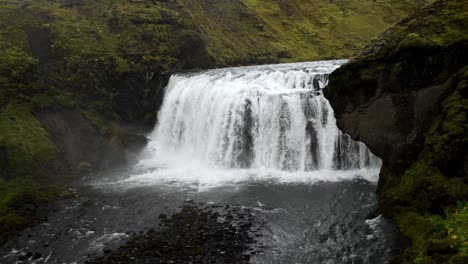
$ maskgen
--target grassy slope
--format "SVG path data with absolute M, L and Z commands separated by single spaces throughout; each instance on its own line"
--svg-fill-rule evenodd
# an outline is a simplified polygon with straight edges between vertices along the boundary
M 219 1 L 215 3 L 192 0 L 179 0 L 181 12 L 185 22 L 198 33 L 207 45 L 208 50 L 220 65 L 247 62 L 252 58 L 256 58 L 261 61 L 280 61 L 285 62 L 314 60 L 349 57 L 359 50 L 362 46 L 379 33 L 403 17 L 426 1 L 402 0 L 381 0 L 371 1 L 349 0 L 344 1 L 302 0 L 255 0 Z
M 385 0 L 371 1 L 348 0 L 344 1 L 327 1 L 313 0 L 309 1 L 299 0 L 292 1 L 284 0 L 243 0 L 243 2 L 263 20 L 272 33 L 272 45 L 275 49 L 287 51 L 291 56 L 286 61 L 309 60 L 314 60 L 326 58 L 343 58 L 351 56 L 367 42 L 389 26 L 405 15 L 416 6 L 415 2 L 406 0 L 390 1 Z
M 93 0 L 70 1 L 62 0 L 0 0 L 0 242 L 8 232 L 31 223 L 31 215 L 16 215 L 18 201 L 35 204 L 63 196 L 63 190 L 38 184 L 46 173 L 54 173 L 46 165 L 57 157 L 57 149 L 32 112 L 65 107 L 79 110 L 105 135 L 112 137 L 112 122 L 120 119 L 115 109 L 116 88 L 112 85 L 128 75 L 135 74 L 161 73 L 182 69 L 268 62 L 313 60 L 345 57 L 354 53 L 364 43 L 415 7 L 414 1 L 401 0 L 395 1 L 385 0 L 367 1 L 353 0 L 339 1 L 235 0 L 213 1 L 189 0 L 167 1 Z M 183 61 L 194 56 L 196 60 L 189 63 Z M 199 49 L 192 50 L 195 43 Z

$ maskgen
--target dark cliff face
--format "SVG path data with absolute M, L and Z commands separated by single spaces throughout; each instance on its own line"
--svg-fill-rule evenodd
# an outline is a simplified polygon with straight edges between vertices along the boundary
M 413 244 L 404 255 L 396 259 L 395 263 L 465 263 L 467 250 L 466 223 L 454 223 L 456 216 L 467 217 L 468 211 L 466 200 L 468 193 L 468 91 L 468 2 L 456 0 L 434 2 L 396 24 L 367 46 L 361 54 L 331 74 L 330 81 L 325 93 L 335 111 L 338 127 L 355 138 L 367 144 L 372 151 L 383 159 L 378 188 L 380 211 L 396 220 L 402 232 L 413 240 Z M 465 235 L 453 235 L 458 230 Z
M 423 146 L 425 135 L 436 117 L 441 113 L 441 102 L 455 90 L 457 78 L 453 75 L 468 63 L 468 41 L 462 41 L 446 47 L 435 47 L 407 48 L 398 50 L 383 59 L 365 59 L 348 63 L 334 72 L 330 78 L 330 84 L 325 94 L 333 106 L 339 127 L 356 139 L 366 142 L 373 152 L 384 160 L 386 164 L 396 168 L 406 169 L 419 154 Z

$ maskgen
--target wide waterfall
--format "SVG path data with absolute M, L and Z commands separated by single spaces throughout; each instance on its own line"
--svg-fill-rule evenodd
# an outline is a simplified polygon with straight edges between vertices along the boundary
M 380 159 L 373 155 L 365 145 L 352 139 L 337 128 L 332 108 L 322 94 L 322 89 L 327 85 L 328 75 L 345 61 L 316 62 L 230 68 L 172 75 L 168 85 L 155 129 L 149 136 L 151 140 L 136 162 L 84 177 L 72 185 L 77 194 L 76 198 L 65 201 L 45 223 L 27 229 L 16 239 L 0 248 L 0 263 L 19 263 L 24 256 L 33 256 L 28 261 L 35 264 L 58 263 L 85 263 L 90 257 L 111 256 L 105 250 L 115 248 L 130 240 L 122 249 L 131 253 L 119 254 L 118 258 L 128 256 L 140 260 L 148 256 L 158 258 L 154 263 L 170 259 L 166 254 L 178 255 L 174 263 L 233 263 L 229 257 L 237 255 L 247 259 L 238 263 L 267 264 L 329 263 L 389 263 L 392 257 L 401 253 L 406 242 L 401 238 L 396 228 L 382 216 L 377 216 L 377 198 L 375 190 L 380 168 Z M 141 251 L 154 241 L 157 250 L 163 245 L 162 251 L 151 254 Z M 138 234 L 143 238 L 136 241 L 128 234 Z M 145 244 L 136 248 L 133 241 Z M 45 256 L 36 259 L 36 253 Z
M 172 76 L 167 87 L 163 105 L 160 111 L 158 125 L 151 137 L 154 150 L 162 158 L 170 156 L 198 162 L 210 166 L 226 168 L 265 168 L 285 171 L 340 170 L 375 168 L 380 167 L 380 160 L 370 152 L 364 144 L 354 141 L 337 128 L 332 108 L 322 94 L 322 89 L 327 85 L 328 75 L 345 61 L 344 60 L 231 68 L 219 69 L 195 73 L 179 74 Z

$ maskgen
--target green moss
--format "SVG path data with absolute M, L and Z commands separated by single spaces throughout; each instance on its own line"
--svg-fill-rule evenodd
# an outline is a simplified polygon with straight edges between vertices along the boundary
M 449 1 L 436 1 L 415 12 L 408 17 L 402 20 L 389 29 L 379 37 L 373 40 L 366 48 L 366 52 L 360 54 L 357 59 L 378 59 L 383 58 L 390 53 L 397 53 L 403 49 L 415 49 L 437 47 L 448 47 L 456 43 L 467 40 L 468 36 L 467 32 L 468 18 L 468 5 L 467 1 L 457 0 Z M 384 48 L 374 49 L 375 45 L 380 45 L 385 42 Z
M 156 74 L 183 67 L 192 68 L 213 66 L 212 58 L 217 65 L 226 65 L 311 60 L 329 58 L 346 57 L 379 32 L 414 8 L 415 4 L 407 0 L 368 2 L 350 0 L 345 3 L 319 0 L 303 1 L 270 0 L 266 1 L 239 0 L 208 4 L 203 1 L 188 0 L 172 1 L 97 1 L 83 0 L 77 6 L 61 0 L 28 0 L 20 2 L 1 0 L 0 13 L 0 86 L 8 88 L 0 90 L 0 106 L 14 100 L 22 104 L 27 103 L 40 110 L 59 105 L 100 114 L 100 119 L 113 120 L 118 119 L 115 114 L 116 84 L 129 75 Z M 51 46 L 31 47 L 30 39 L 36 39 L 33 29 L 42 30 Z M 44 54 L 35 59 L 30 52 L 35 49 Z M 93 113 L 92 122 L 103 128 L 98 118 Z M 184 62 L 194 56 L 194 62 Z
M 379 186 L 381 208 L 387 214 L 394 217 L 403 234 L 409 237 L 413 244 L 402 256 L 397 259 L 397 263 L 465 263 L 468 259 L 467 251 L 468 239 L 468 204 L 466 200 L 468 196 L 467 175 L 468 157 L 467 153 L 468 141 L 468 126 L 466 121 L 468 110 L 467 95 L 463 93 L 463 86 L 467 79 L 464 68 L 458 72 L 453 93 L 446 98 L 442 104 L 442 113 L 433 123 L 425 138 L 424 147 L 417 160 L 401 175 L 388 168 L 384 167 L 381 172 L 383 186 Z
M 27 52 L 11 44 L 0 35 L 0 107 L 14 100 L 19 97 L 24 96 L 28 93 L 32 94 L 36 92 L 37 88 L 34 84 L 37 68 L 37 61 Z
M 25 178 L 9 180 L 0 179 L 0 245 L 4 242 L 10 233 L 16 230 L 20 230 L 28 226 L 34 222 L 35 210 L 42 204 L 49 202 L 73 197 L 73 193 L 69 190 L 60 185 L 46 185 L 38 184 L 35 180 L 30 177 Z M 23 207 L 28 210 L 22 210 Z
M 94 126 L 99 132 L 102 135 L 109 135 L 111 134 L 113 125 L 106 120 L 103 116 L 104 115 L 99 114 L 94 111 L 90 110 L 81 110 L 81 112 Z
M 85 161 L 81 162 L 80 162 L 77 169 L 79 174 L 86 174 L 92 172 L 94 170 L 94 166 L 88 162 L 83 162 Z
M 0 216 L 0 245 L 4 243 L 8 237 L 8 233 L 9 234 L 14 231 L 23 229 L 30 225 L 31 224 L 31 220 L 20 216 L 14 213 L 11 213 L 6 215 Z
M 468 256 L 468 220 L 467 222 L 468 216 L 468 202 L 462 202 L 464 203 L 459 203 L 455 211 L 448 213 L 445 221 L 444 222 L 444 226 L 450 239 L 454 240 L 456 243 L 462 256 Z
M 181 0 L 176 3 L 171 2 L 129 1 L 82 1 L 79 5 L 67 6 L 60 0 L 47 1 L 43 0 L 27 0 L 22 9 L 9 2 L 9 12 L 34 14 L 28 17 L 28 22 L 38 15 L 49 18 L 38 23 L 51 32 L 53 49 L 68 60 L 73 58 L 66 56 L 73 54 L 83 56 L 112 57 L 117 59 L 118 74 L 143 65 L 158 64 L 164 68 L 177 63 L 180 44 L 179 36 L 183 38 L 183 31 L 189 30 L 196 33 L 206 45 L 208 51 L 219 65 L 233 64 L 252 61 L 297 61 L 347 57 L 373 37 L 417 6 L 413 1 L 402 0 L 394 1 L 387 0 L 371 1 L 348 0 L 331 2 L 322 0 L 306 1 L 269 0 L 265 1 L 249 0 L 226 1 L 221 3 L 208 3 L 192 0 Z M 14 21 L 13 16 L 6 16 L 5 20 L 13 20 L 15 25 L 27 23 Z
M 291 55 L 285 61 L 307 60 L 329 58 L 341 58 L 350 56 L 367 42 L 390 25 L 398 20 L 397 16 L 402 17 L 415 7 L 414 3 L 409 1 L 356 1 L 352 0 L 346 1 L 294 1 L 272 0 L 263 1 L 253 0 L 243 0 L 243 2 L 265 22 L 265 31 L 272 32 L 272 45 L 279 50 L 283 50 Z
M 399 47 L 400 49 L 417 48 L 424 48 L 428 47 L 432 45 L 432 43 L 426 39 L 425 39 L 418 34 L 416 33 L 410 33 L 400 42 Z
M 360 76 L 362 80 L 371 80 L 376 78 L 380 72 L 382 72 L 387 67 L 383 64 L 372 64 L 374 65 L 369 65 L 369 67 L 367 67 L 358 72 Z
M 10 175 L 14 176 L 23 175 L 21 176 L 40 174 L 42 164 L 55 158 L 58 151 L 56 147 L 49 137 L 46 131 L 35 117 L 31 113 L 29 109 L 23 106 L 15 105 L 9 105 L 0 110 L 0 146 L 5 150 L 7 158 L 7 168 Z
M 420 152 L 406 155 L 392 152 L 398 148 L 388 150 L 389 153 L 414 158 L 396 161 L 390 155 L 386 156 L 381 170 L 378 188 L 379 200 L 379 209 L 386 215 L 395 219 L 402 232 L 412 240 L 412 245 L 402 256 L 397 258 L 393 263 L 467 263 L 466 248 L 466 202 L 468 195 L 468 91 L 468 65 L 463 65 L 466 60 L 461 59 L 462 50 L 468 40 L 468 2 L 460 0 L 438 0 L 424 7 L 387 30 L 365 47 L 361 54 L 339 69 L 331 76 L 330 85 L 324 93 L 334 100 L 338 117 L 350 109 L 364 107 L 373 100 L 375 93 L 390 98 L 405 98 L 405 104 L 417 113 L 419 106 L 414 100 L 417 91 L 440 85 L 446 89 L 439 109 L 435 108 L 438 114 L 430 113 L 431 123 L 417 129 L 419 120 L 414 121 L 413 129 L 420 130 L 415 134 L 405 132 L 409 143 L 413 147 L 408 150 Z M 396 105 L 394 101 L 397 116 L 403 116 L 411 119 L 412 112 Z M 340 104 L 339 97 L 344 98 L 351 102 L 344 107 Z M 456 231 L 462 234 L 454 237 L 448 230 Z M 416 137 L 422 141 L 413 141 L 412 137 Z M 346 128 L 355 131 L 360 129 Z M 354 100 L 360 101 L 353 105 Z M 408 125 L 413 122 L 403 122 Z
M 20 179 L 16 179 L 8 180 L 0 179 L 0 214 L 10 213 L 14 208 L 11 207 L 19 201 L 28 200 L 40 203 L 73 197 L 73 194 L 67 189 L 60 185 L 44 185 L 40 184 L 35 180 L 30 177 Z
M 467 202 L 461 202 L 454 208 L 447 208 L 444 216 L 426 214 L 422 215 L 414 212 L 410 212 L 399 214 L 396 218 L 397 223 L 400 227 L 401 231 L 412 240 L 412 247 L 407 250 L 404 255 L 397 258 L 398 263 L 464 263 L 468 258 L 468 224 L 466 220 L 468 217 L 468 209 Z
M 202 246 L 196 245 L 191 248 L 190 253 L 193 256 L 197 256 L 201 255 L 206 251 Z

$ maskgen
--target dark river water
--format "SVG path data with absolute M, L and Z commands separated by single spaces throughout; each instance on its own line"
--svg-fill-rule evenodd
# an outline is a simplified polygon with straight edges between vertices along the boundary
M 261 229 L 256 231 L 257 241 L 252 247 L 260 251 L 251 259 L 251 263 L 387 263 L 391 257 L 401 252 L 405 242 L 392 224 L 381 216 L 376 215 L 376 206 L 375 183 L 360 177 L 325 182 L 320 180 L 306 180 L 300 177 L 287 180 L 276 175 L 269 178 L 263 172 L 261 180 L 256 178 L 255 171 L 240 170 L 217 171 L 217 175 L 225 178 L 223 182 L 182 181 L 175 179 L 141 176 L 133 177 L 129 171 L 122 169 L 91 176 L 72 185 L 78 197 L 54 205 L 55 211 L 49 217 L 47 221 L 23 232 L 11 240 L 0 249 L 0 263 L 82 263 L 87 259 L 101 255 L 104 249 L 111 249 L 117 247 L 127 240 L 132 232 L 139 232 L 148 228 L 160 228 L 158 216 L 162 213 L 169 215 L 179 210 L 186 201 L 191 200 L 197 203 L 242 206 L 252 209 L 255 215 L 253 221 L 262 222 Z M 16 261 L 26 252 L 37 253 L 29 261 Z M 232 181 L 232 175 L 242 174 L 241 180 Z M 373 172 L 355 171 L 356 175 Z

